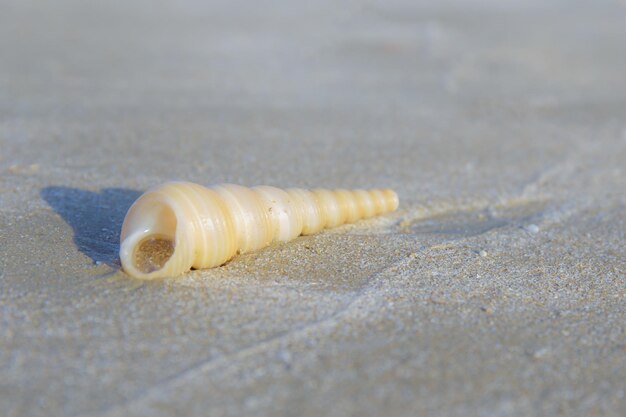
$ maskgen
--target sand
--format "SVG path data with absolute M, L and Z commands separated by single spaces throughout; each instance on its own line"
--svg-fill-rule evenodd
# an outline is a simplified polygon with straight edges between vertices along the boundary
M 0 416 L 126 417 L 131 416 L 624 416 L 626 409 L 626 8 L 624 1 L 467 1 L 273 2 L 131 1 L 84 2 L 0 1 Z M 118 242 L 122 219 L 131 202 L 149 186 L 172 179 L 293 187 L 395 188 L 402 202 L 398 212 L 236 258 L 226 266 L 157 282 L 135 281 L 119 271 Z

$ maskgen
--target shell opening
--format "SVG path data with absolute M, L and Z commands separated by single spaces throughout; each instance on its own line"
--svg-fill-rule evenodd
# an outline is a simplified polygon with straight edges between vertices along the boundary
M 142 207 L 141 215 L 132 211 L 132 216 L 127 216 L 127 230 L 123 232 L 123 236 L 120 252 L 123 268 L 134 276 L 146 279 L 151 279 L 177 273 L 171 269 L 179 263 L 181 254 L 177 244 L 177 220 L 174 210 L 165 202 L 153 201 L 149 207 Z
M 145 238 L 137 245 L 134 255 L 133 261 L 136 268 L 140 271 L 147 274 L 162 269 L 163 267 L 171 257 L 173 255 L 175 246 L 173 240 L 166 236 L 162 235 L 153 235 Z

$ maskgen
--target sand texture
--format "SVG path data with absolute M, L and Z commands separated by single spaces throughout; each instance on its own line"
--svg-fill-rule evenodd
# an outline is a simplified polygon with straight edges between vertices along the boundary
M 0 1 L 0 416 L 9 417 L 241 416 L 625 416 L 626 412 L 626 5 L 624 1 L 455 0 L 297 1 Z M 208 184 L 227 182 L 285 187 L 394 188 L 401 198 L 398 212 L 240 256 L 221 268 L 192 272 L 178 279 L 141 282 L 119 272 L 119 231 L 127 207 L 149 186 L 176 179 Z

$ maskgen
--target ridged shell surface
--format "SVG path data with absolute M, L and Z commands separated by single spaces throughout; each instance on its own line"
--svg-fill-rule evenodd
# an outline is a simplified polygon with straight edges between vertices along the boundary
M 120 257 L 123 268 L 130 276 L 143 279 L 177 276 L 193 268 L 198 269 L 220 266 L 239 253 L 245 253 L 260 249 L 274 242 L 287 242 L 303 234 L 308 235 L 324 229 L 393 211 L 398 207 L 398 196 L 393 190 L 325 190 L 283 189 L 267 186 L 249 188 L 231 184 L 216 185 L 208 188 L 193 183 L 181 182 L 170 182 L 153 188 L 144 193 L 130 208 L 125 218 L 121 234 Z

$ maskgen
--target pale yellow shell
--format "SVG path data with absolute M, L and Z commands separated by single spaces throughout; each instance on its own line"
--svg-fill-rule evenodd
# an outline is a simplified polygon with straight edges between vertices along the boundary
M 275 242 L 287 242 L 303 234 L 308 235 L 324 229 L 393 211 L 398 207 L 398 196 L 393 190 L 371 190 L 367 191 L 282 189 L 266 186 L 250 188 L 229 184 L 218 185 L 208 188 L 193 183 L 171 182 L 153 188 L 142 195 L 130 208 L 125 218 L 121 234 L 120 258 L 124 270 L 133 277 L 144 279 L 177 276 L 194 268 L 199 269 L 220 266 L 238 254 L 257 250 Z

